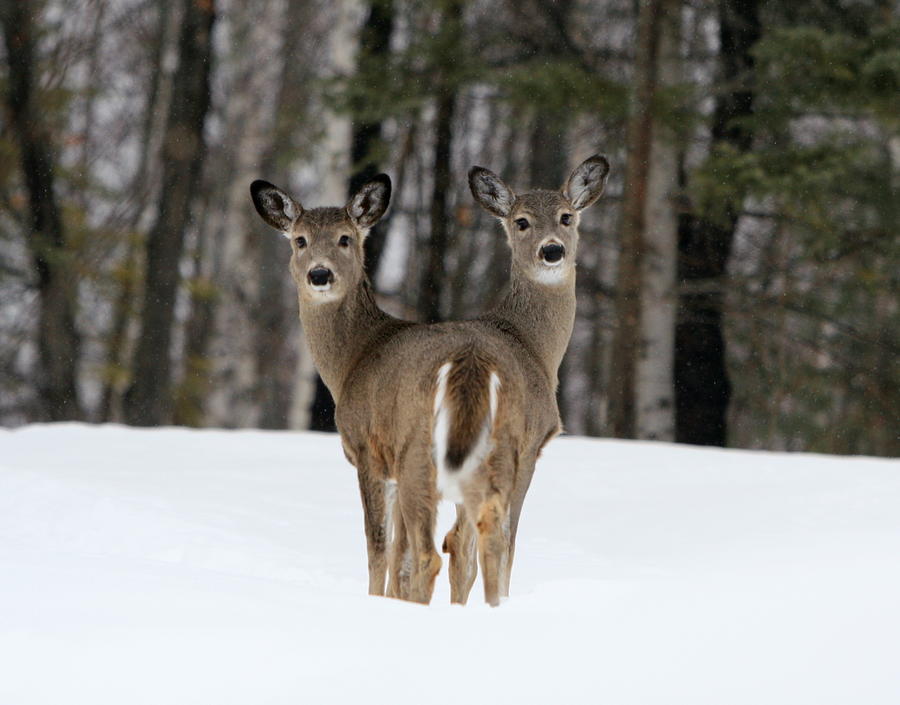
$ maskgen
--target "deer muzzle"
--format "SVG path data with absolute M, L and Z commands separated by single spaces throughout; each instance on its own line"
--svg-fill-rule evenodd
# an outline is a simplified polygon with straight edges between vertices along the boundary
M 565 255 L 565 248 L 561 243 L 551 241 L 545 244 L 540 248 L 539 253 L 540 258 L 545 263 L 552 266 L 558 265 L 563 259 Z
M 309 270 L 307 277 L 309 282 L 313 289 L 318 290 L 325 290 L 329 289 L 334 280 L 334 273 L 329 269 L 322 266 L 317 266 Z

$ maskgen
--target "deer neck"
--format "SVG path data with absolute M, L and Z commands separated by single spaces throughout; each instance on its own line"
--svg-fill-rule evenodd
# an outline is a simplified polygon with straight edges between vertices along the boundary
M 339 301 L 319 303 L 306 302 L 300 297 L 300 319 L 316 368 L 338 404 L 344 382 L 353 367 L 371 346 L 379 333 L 396 321 L 377 306 L 370 282 L 366 279 L 362 284 Z
M 576 302 L 574 269 L 566 280 L 557 285 L 551 285 L 535 282 L 514 267 L 512 271 L 506 293 L 497 305 L 487 314 L 487 318 L 512 326 L 517 337 L 541 362 L 550 379 L 556 381 L 559 367 L 568 345 L 574 325 Z

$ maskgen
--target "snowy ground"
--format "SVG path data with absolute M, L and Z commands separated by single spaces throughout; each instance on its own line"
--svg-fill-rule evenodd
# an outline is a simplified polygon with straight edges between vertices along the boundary
M 525 507 L 511 597 L 497 610 L 482 605 L 479 581 L 467 608 L 450 607 L 445 568 L 430 608 L 367 596 L 364 541 L 355 472 L 345 463 L 336 437 L 316 434 L 155 430 L 56 425 L 0 432 L 0 705 L 47 704 L 183 705 L 357 703 L 607 703 L 611 705 L 828 705 L 894 705 L 900 701 L 900 462 L 710 450 L 655 444 L 559 439 L 545 452 Z M 442 507 L 441 529 L 451 522 L 452 507 Z

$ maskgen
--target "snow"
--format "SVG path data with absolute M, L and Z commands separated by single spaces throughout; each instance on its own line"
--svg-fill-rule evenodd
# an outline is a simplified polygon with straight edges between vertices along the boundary
M 356 478 L 335 436 L 306 433 L 146 430 L 64 424 L 0 431 L 0 705 L 107 703 L 135 705 L 329 703 L 561 703 L 766 705 L 897 704 L 900 696 L 900 462 L 888 460 L 714 450 L 658 444 L 564 438 L 552 442 L 541 459 L 523 514 L 510 599 L 494 610 L 482 604 L 480 579 L 467 607 L 450 606 L 445 564 L 429 608 L 366 595 L 366 554 Z M 454 516 L 450 504 L 442 506 L 437 544 Z

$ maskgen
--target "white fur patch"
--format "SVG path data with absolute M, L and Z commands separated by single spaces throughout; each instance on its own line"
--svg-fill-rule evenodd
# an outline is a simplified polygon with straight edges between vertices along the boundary
M 384 507 L 385 505 L 383 530 L 387 544 L 390 546 L 394 539 L 393 534 L 394 527 L 393 520 L 393 513 L 395 509 L 397 494 L 397 482 L 393 479 L 387 479 L 384 484 Z
M 533 279 L 539 283 L 548 284 L 561 284 L 566 278 L 567 274 L 564 268 L 560 267 L 562 260 L 556 264 L 541 263 L 540 267 L 533 275 Z
M 437 375 L 437 385 L 434 402 L 433 413 L 434 420 L 433 433 L 433 443 L 434 459 L 437 472 L 437 488 L 442 495 L 446 496 L 445 489 L 448 483 L 448 473 L 445 468 L 450 422 L 450 410 L 445 403 L 447 383 L 447 379 L 452 366 L 452 362 L 446 362 L 439 369 Z
M 548 284 L 558 284 L 565 280 L 566 276 L 565 268 L 562 266 L 566 260 L 565 255 L 555 262 L 548 262 L 538 255 L 539 264 L 538 267 L 532 278 L 539 283 Z M 559 241 L 554 238 L 550 238 L 541 242 L 538 252 L 545 246 L 551 244 L 562 245 Z
M 451 470 L 446 465 L 446 457 L 451 418 L 451 411 L 446 402 L 446 393 L 447 381 L 452 363 L 447 362 L 438 369 L 434 408 L 433 442 L 434 460 L 437 472 L 436 483 L 442 498 L 455 503 L 463 503 L 463 485 L 485 460 L 493 448 L 491 433 L 498 403 L 500 380 L 496 372 L 491 372 L 489 380 L 489 399 L 490 411 L 484 422 L 476 442 L 460 468 Z
M 497 411 L 499 390 L 501 386 L 500 378 L 495 371 L 492 371 L 489 378 L 489 389 L 490 411 L 492 425 L 495 420 Z
M 447 380 L 452 364 L 451 362 L 445 362 L 439 369 L 437 375 L 437 388 L 434 402 L 433 413 L 436 417 L 442 411 L 444 400 L 446 393 Z
M 311 305 L 323 305 L 337 301 L 341 298 L 333 291 L 329 290 L 313 290 L 309 298 Z

